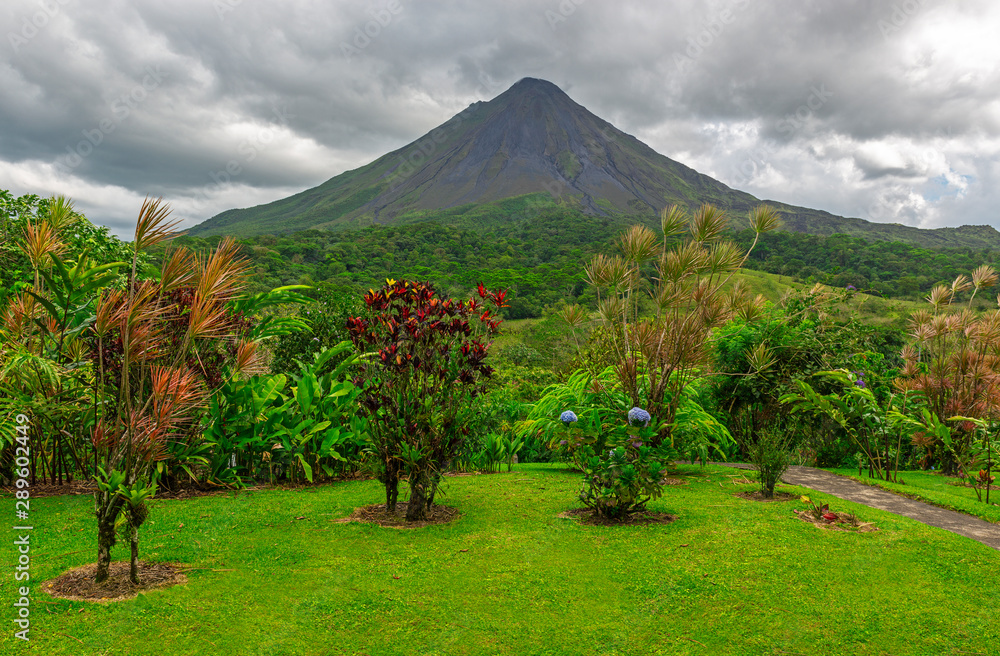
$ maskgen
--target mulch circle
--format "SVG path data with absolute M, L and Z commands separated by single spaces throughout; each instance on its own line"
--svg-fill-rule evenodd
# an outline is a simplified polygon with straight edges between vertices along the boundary
M 811 512 L 793 509 L 793 513 L 800 519 L 816 526 L 824 529 L 863 533 L 878 531 L 872 522 L 861 522 L 853 515 L 846 513 L 828 513 L 837 517 L 834 519 L 816 518 Z
M 588 508 L 577 508 L 558 514 L 558 518 L 577 519 L 583 524 L 597 526 L 624 526 L 658 524 L 668 524 L 676 520 L 678 516 L 663 512 L 643 511 L 635 512 L 621 519 L 615 520 L 605 518 Z
M 370 505 L 358 508 L 348 517 L 338 521 L 345 522 L 360 522 L 375 523 L 383 527 L 396 528 L 417 528 L 439 524 L 445 524 L 455 520 L 461 515 L 456 508 L 447 506 L 433 505 L 429 512 L 429 519 L 421 521 L 410 522 L 406 521 L 408 502 L 397 502 L 395 514 L 387 512 L 385 504 Z
M 755 491 L 747 491 L 735 493 L 737 497 L 749 500 L 764 502 L 782 502 L 789 501 L 800 498 L 800 496 L 785 492 L 775 492 L 773 498 L 765 498 L 763 494 L 759 489 Z
M 53 597 L 74 601 L 112 602 L 130 599 L 145 591 L 185 584 L 187 583 L 186 568 L 180 564 L 140 561 L 139 573 L 140 585 L 134 585 L 129 579 L 129 561 L 117 561 L 110 564 L 108 580 L 99 585 L 94 581 L 98 564 L 92 563 L 75 568 L 43 584 L 42 589 Z

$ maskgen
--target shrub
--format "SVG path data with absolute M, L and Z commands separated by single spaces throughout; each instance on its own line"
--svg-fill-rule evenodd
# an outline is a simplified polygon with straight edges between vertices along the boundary
M 298 371 L 291 376 L 292 387 L 284 394 L 288 378 L 283 374 L 252 377 L 227 383 L 212 400 L 205 437 L 211 447 L 209 478 L 212 483 L 241 486 L 245 479 L 271 479 L 283 475 L 294 483 L 300 475 L 310 482 L 324 475 L 333 477 L 345 469 L 357 469 L 367 442 L 366 421 L 358 416 L 356 400 L 361 391 L 347 378 L 347 369 L 356 363 L 357 355 L 342 361 L 335 370 L 320 375 L 330 361 L 340 359 L 352 348 L 348 341 L 313 356 L 306 363 L 298 362 Z
M 592 443 L 583 443 L 577 450 L 576 459 L 584 474 L 584 483 L 579 498 L 589 508 L 605 519 L 620 520 L 635 512 L 643 510 L 648 502 L 662 495 L 662 483 L 667 465 L 677 454 L 667 446 L 652 446 L 651 441 L 657 430 L 649 425 L 650 415 L 640 408 L 632 408 L 627 414 L 627 426 L 617 427 L 600 440 L 605 448 L 595 449 Z M 568 432 L 574 423 L 563 413 Z
M 406 518 L 409 522 L 426 518 L 443 472 L 461 451 L 470 426 L 473 401 L 483 393 L 483 383 L 494 371 L 486 362 L 491 344 L 480 338 L 497 334 L 501 321 L 478 299 L 463 301 L 437 297 L 435 288 L 428 283 L 389 280 L 378 291 L 370 290 L 364 298 L 369 314 L 348 319 L 349 337 L 358 349 L 371 353 L 362 363 L 359 379 L 365 383 L 360 405 L 370 421 L 370 429 L 381 481 L 385 487 L 387 511 L 395 512 L 400 477 L 408 478 L 410 492 Z M 505 291 L 492 292 L 479 285 L 479 296 L 497 309 L 504 307 Z
M 775 486 L 791 463 L 791 451 L 794 439 L 792 433 L 785 426 L 773 425 L 765 428 L 759 432 L 755 441 L 748 445 L 747 449 L 749 458 L 757 472 L 757 478 L 761 486 L 761 492 L 765 498 L 773 498 Z

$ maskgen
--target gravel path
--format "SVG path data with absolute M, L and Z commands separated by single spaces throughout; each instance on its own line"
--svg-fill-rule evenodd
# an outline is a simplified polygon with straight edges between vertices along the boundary
M 785 483 L 809 488 L 847 500 L 907 517 L 931 526 L 937 527 L 975 540 L 996 550 L 1000 550 L 1000 526 L 971 516 L 900 496 L 823 470 L 801 466 L 791 466 L 782 478 Z M 750 465 L 739 463 L 719 463 L 743 469 L 751 469 Z

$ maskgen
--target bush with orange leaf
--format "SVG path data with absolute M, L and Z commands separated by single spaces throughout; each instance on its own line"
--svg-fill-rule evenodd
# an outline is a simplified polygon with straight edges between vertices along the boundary
M 8 362 L 0 382 L 30 398 L 35 416 L 58 416 L 60 433 L 68 438 L 62 446 L 72 449 L 72 469 L 96 480 L 95 506 L 98 528 L 98 583 L 106 579 L 119 523 L 125 522 L 131 547 L 131 579 L 138 581 L 138 530 L 148 514 L 145 501 L 153 495 L 171 449 L 203 440 L 200 422 L 211 394 L 236 373 L 260 370 L 259 340 L 302 325 L 294 320 L 250 320 L 258 309 L 280 301 L 297 300 L 289 289 L 246 298 L 247 268 L 234 241 L 225 238 L 211 254 L 200 256 L 182 248 L 171 251 L 153 277 L 143 278 L 143 255 L 148 249 L 171 238 L 176 222 L 169 221 L 169 209 L 160 200 L 145 200 L 137 222 L 131 261 L 90 266 L 86 251 L 77 254 L 65 248 L 50 220 L 24 230 L 24 251 L 34 267 L 34 284 L 11 298 L 3 312 L 2 335 Z M 73 435 L 87 435 L 90 443 L 74 442 Z

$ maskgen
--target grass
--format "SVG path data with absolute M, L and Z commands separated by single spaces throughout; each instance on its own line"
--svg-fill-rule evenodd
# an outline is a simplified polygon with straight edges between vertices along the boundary
M 877 486 L 887 490 L 924 501 L 937 506 L 972 515 L 993 523 L 1000 523 L 1000 490 L 990 490 L 990 505 L 978 500 L 974 489 L 955 484 L 961 483 L 962 479 L 928 471 L 902 471 L 897 478 L 904 483 L 893 483 L 867 477 L 867 471 L 862 477 L 858 477 L 856 468 L 837 468 L 827 470 L 864 483 Z
M 539 654 L 990 654 L 1000 636 L 1000 617 L 994 600 L 1000 555 L 988 546 L 900 517 L 809 491 L 814 499 L 878 524 L 879 532 L 866 534 L 825 531 L 797 519 L 790 512 L 801 503 L 759 503 L 735 498 L 733 478 L 744 474 L 727 468 L 680 466 L 687 485 L 669 487 L 650 508 L 679 516 L 671 525 L 591 528 L 555 515 L 574 506 L 581 479 L 558 466 L 523 464 L 508 474 L 449 478 L 443 503 L 458 507 L 463 515 L 454 523 L 409 531 L 335 522 L 356 507 L 381 500 L 377 482 L 357 481 L 299 490 L 269 490 L 184 500 L 155 500 L 143 534 L 143 557 L 193 566 L 188 585 L 144 594 L 135 600 L 102 605 L 49 599 L 37 589 L 40 582 L 95 559 L 91 498 L 70 496 L 33 500 L 33 624 L 30 645 L 13 640 L 9 626 L 0 637 L 0 652 L 63 655 L 298 654 Z M 10 614 L 11 577 L 4 576 L 2 605 Z M 8 539 L 0 557 L 10 564 L 15 555 Z M 785 486 L 785 490 L 802 495 L 806 489 Z

